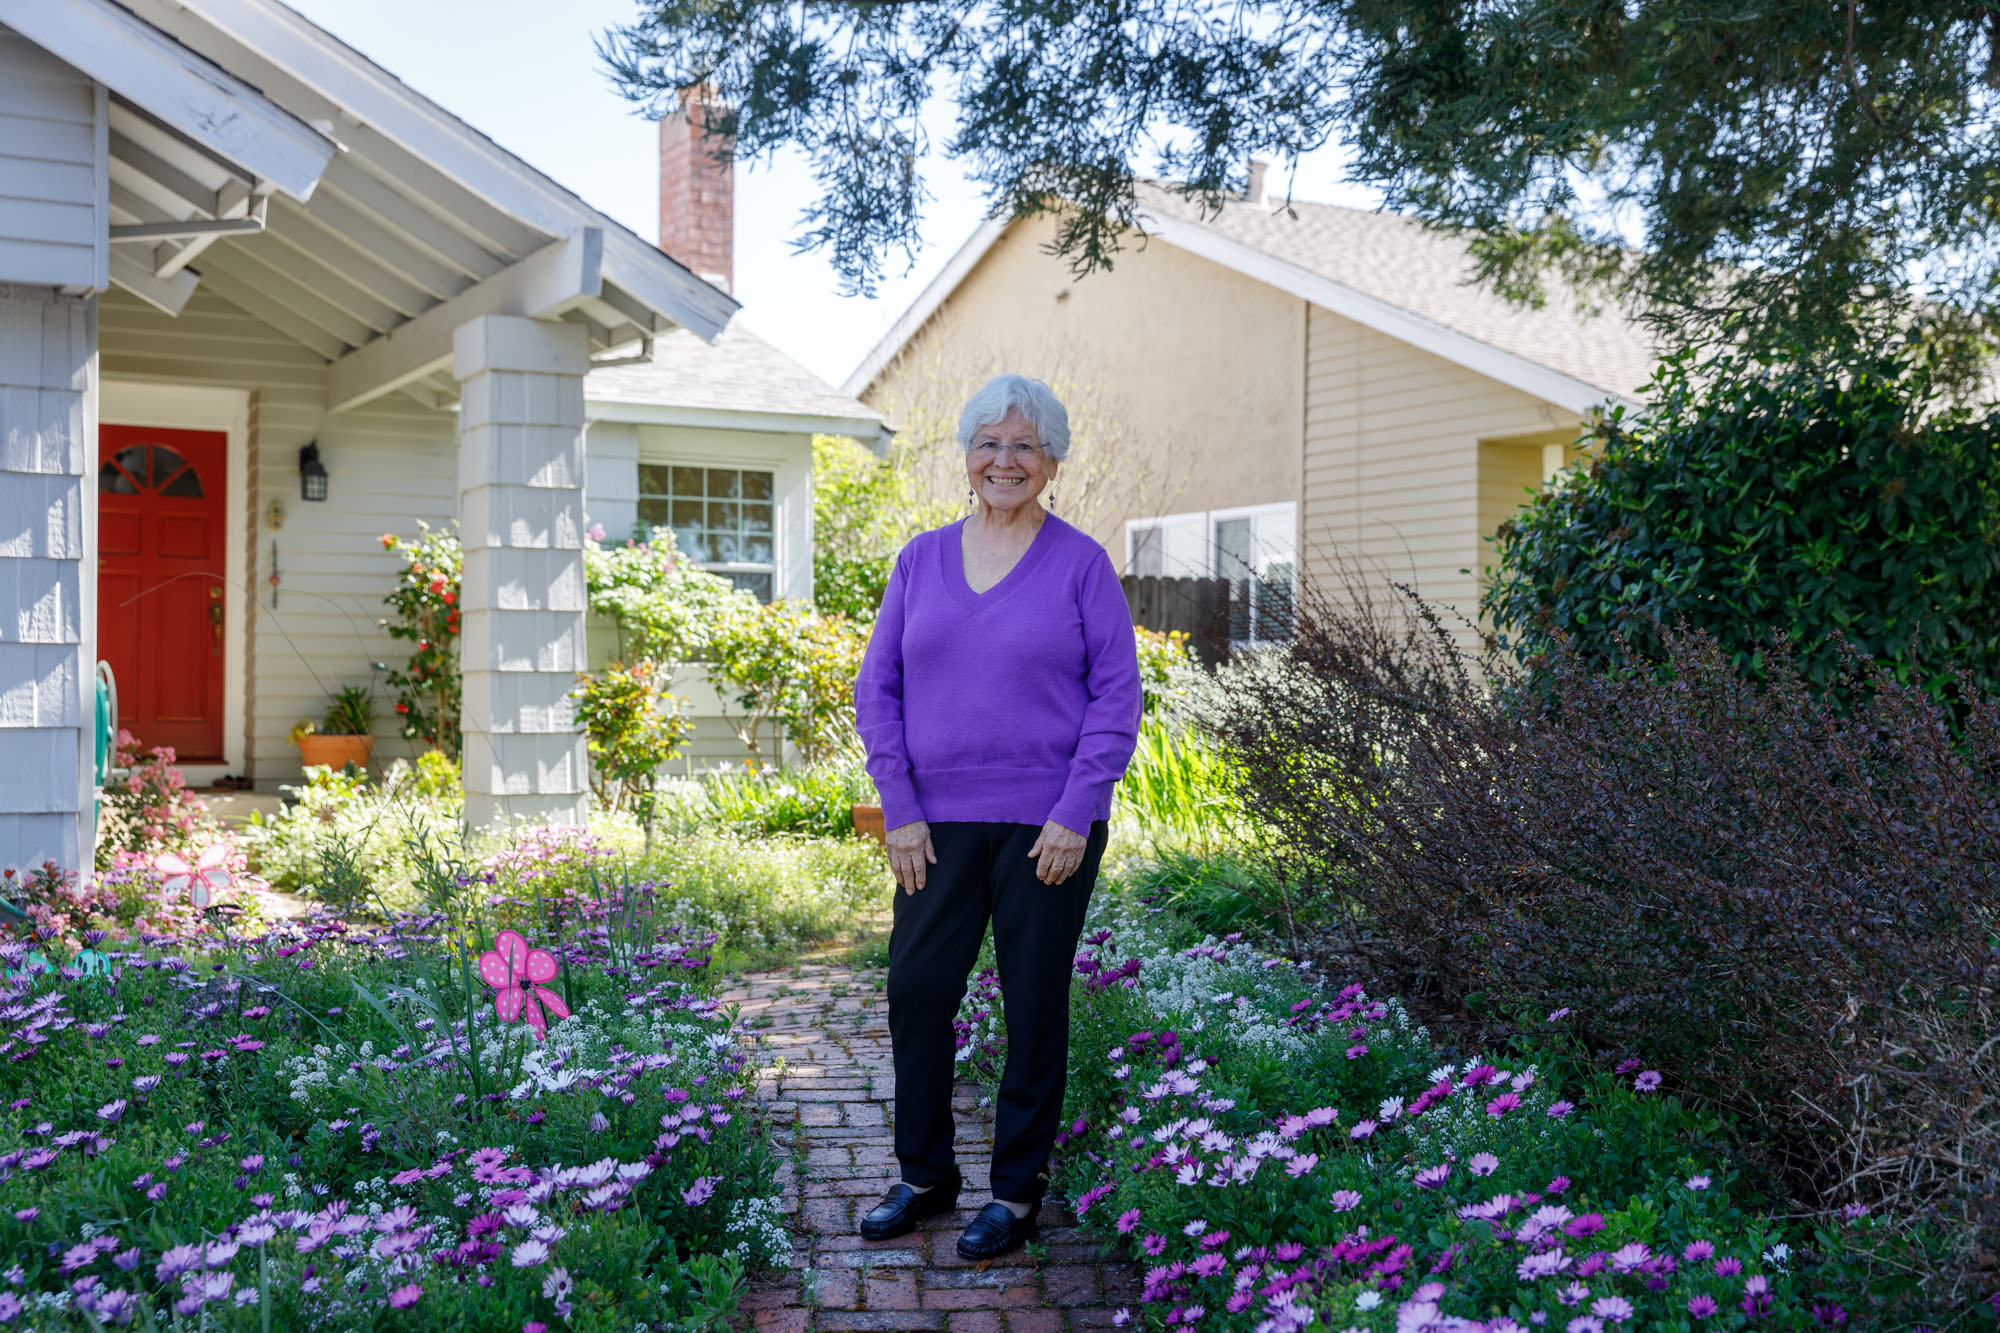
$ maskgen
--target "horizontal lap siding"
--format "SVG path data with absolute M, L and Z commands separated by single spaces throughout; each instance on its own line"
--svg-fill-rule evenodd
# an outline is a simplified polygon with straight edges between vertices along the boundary
M 1056 487 L 1057 512 L 1084 524 L 1122 566 L 1129 519 L 1293 501 L 1299 493 L 1303 302 L 1286 292 L 1156 239 L 1118 254 L 1115 266 L 1080 281 L 1043 248 L 1055 238 L 1058 218 L 1047 216 L 1012 224 L 863 396 L 906 428 L 909 415 L 939 414 L 949 423 L 986 375 L 1002 369 L 1043 377 L 1076 396 L 1068 405 L 1075 428 L 1095 433 L 1112 454 L 1086 516 Z
M 1513 486 L 1517 470 L 1496 467 L 1490 445 L 1483 469 L 1481 439 L 1545 430 L 1565 424 L 1559 410 L 1519 391 L 1315 306 L 1308 319 L 1302 534 L 1306 575 L 1328 587 L 1335 581 L 1336 555 L 1357 559 L 1415 587 L 1441 606 L 1476 620 L 1478 590 L 1475 571 L 1490 561 L 1490 548 L 1480 540 L 1498 520 L 1499 492 Z
M 412 645 L 389 637 L 379 623 L 401 561 L 381 548 L 381 534 L 415 535 L 420 520 L 438 527 L 452 522 L 457 504 L 457 439 L 455 418 L 394 395 L 328 418 L 321 410 L 319 393 L 270 386 L 259 391 L 250 442 L 262 482 L 251 514 L 259 518 L 274 498 L 288 511 L 282 531 L 259 522 L 250 565 L 257 597 L 249 628 L 257 669 L 249 691 L 251 720 L 245 753 L 261 786 L 297 777 L 298 759 L 287 732 L 300 717 L 318 721 L 330 692 L 349 684 L 377 685 L 376 731 L 380 755 L 414 754 L 417 747 L 399 737 L 391 702 L 369 665 L 376 660 L 401 665 Z M 299 497 L 297 453 L 306 442 L 315 440 L 330 477 L 328 500 L 308 503 Z M 274 611 L 268 581 L 273 539 L 278 546 L 278 605 Z
M 103 286 L 107 220 L 104 214 L 103 126 L 99 124 L 99 92 L 89 78 L 8 29 L 0 26 L 0 283 L 88 289 Z
M 251 389 L 247 478 L 231 478 L 247 516 L 244 752 L 249 773 L 264 790 L 297 780 L 300 763 L 287 734 L 298 718 L 319 719 L 332 688 L 371 681 L 371 661 L 403 663 L 411 645 L 389 637 L 379 624 L 399 562 L 381 549 L 381 534 L 415 535 L 419 519 L 437 526 L 451 522 L 457 510 L 457 417 L 393 394 L 329 418 L 322 405 L 323 358 L 206 289 L 199 289 L 177 319 L 115 289 L 104 298 L 103 373 L 118 379 Z M 766 437 L 721 433 L 715 446 L 692 449 L 703 461 L 786 467 L 798 472 L 794 508 L 809 515 L 804 442 L 787 440 L 783 460 L 746 447 Z M 699 766 L 745 757 L 720 718 L 702 715 L 688 756 Z M 305 503 L 299 496 L 297 451 L 315 439 L 330 475 L 329 500 Z M 387 691 L 378 689 L 377 757 L 413 756 L 420 747 L 399 737 Z M 638 452 L 633 432 L 599 424 L 610 453 L 631 473 Z M 690 431 L 652 432 L 670 439 L 659 459 L 670 462 L 690 452 L 676 443 Z M 268 581 L 275 537 L 281 578 L 275 611 Z M 274 533 L 264 519 L 273 499 L 286 508 L 284 527 Z M 602 481 L 611 501 L 614 466 L 591 471 L 592 490 Z M 791 561 L 809 577 L 810 560 Z
M 231 479 L 247 516 L 244 752 L 248 769 L 262 789 L 297 780 L 300 762 L 287 733 L 297 719 L 321 717 L 328 692 L 346 684 L 369 684 L 372 661 L 405 662 L 410 645 L 389 637 L 379 624 L 399 562 L 380 548 L 381 533 L 415 534 L 418 520 L 447 525 L 456 513 L 456 418 L 395 394 L 333 417 L 323 411 L 323 358 L 210 292 L 199 288 L 181 316 L 173 319 L 117 290 L 104 298 L 103 373 L 114 378 L 251 389 L 247 477 Z M 330 475 L 329 500 L 306 503 L 299 495 L 297 450 L 315 439 Z M 377 754 L 384 759 L 415 753 L 398 735 L 390 700 L 377 679 Z M 265 513 L 274 499 L 286 509 L 282 530 L 270 529 Z M 274 538 L 281 580 L 274 610 L 269 581 Z

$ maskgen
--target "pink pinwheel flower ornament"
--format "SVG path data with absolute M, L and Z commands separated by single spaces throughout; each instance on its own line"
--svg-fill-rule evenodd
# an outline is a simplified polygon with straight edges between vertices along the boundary
M 193 862 L 174 852 L 163 852 L 155 859 L 155 867 L 164 877 L 164 887 L 170 891 L 186 890 L 193 907 L 203 911 L 210 905 L 214 893 L 227 888 L 231 882 L 231 876 L 225 864 L 228 858 L 228 848 L 221 844 L 212 844 L 200 852 Z
M 560 996 L 543 985 L 557 976 L 557 962 L 547 950 L 530 947 L 522 935 L 511 929 L 500 932 L 493 949 L 482 954 L 477 965 L 481 976 L 495 991 L 494 1003 L 497 1016 L 504 1022 L 518 1021 L 524 1015 L 539 1039 L 545 1038 L 547 1022 L 543 1012 L 544 1006 L 561 1018 L 570 1017 L 570 1011 Z

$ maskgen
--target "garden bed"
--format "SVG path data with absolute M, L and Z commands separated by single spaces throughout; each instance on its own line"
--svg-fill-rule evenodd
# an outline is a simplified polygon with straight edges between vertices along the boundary
M 1076 967 L 1069 1094 L 1054 1181 L 1082 1218 L 1147 1267 L 1143 1300 L 1128 1315 L 1144 1327 L 1259 1330 L 1560 1330 L 1857 1327 L 1916 1327 L 1914 1285 L 1885 1258 L 1903 1234 L 1855 1207 L 1846 1217 L 1818 1222 L 1763 1215 L 1734 1170 L 1719 1126 L 1673 1097 L 1673 1071 L 1632 1060 L 1597 1062 L 1567 1035 L 1571 1016 L 1558 1010 L 1513 1051 L 1450 1051 L 1394 1000 L 1339 984 L 1232 936 L 1204 936 L 1175 914 L 1129 901 L 1108 884 L 1100 892 Z M 961 1068 L 980 1081 L 996 1081 L 1006 1048 L 997 981 L 988 973 L 974 985 L 959 1018 Z
M 0 1324 L 81 1329 L 122 1325 L 196 1328 L 700 1329 L 718 1326 L 734 1308 L 745 1270 L 788 1255 L 772 1159 L 745 1098 L 749 1075 L 740 1032 L 711 996 L 710 935 L 668 923 L 648 890 L 539 900 L 463 897 L 450 910 L 373 924 L 327 912 L 250 936 L 225 931 L 217 917 L 180 936 L 141 935 L 119 947 L 93 933 L 82 953 L 43 943 L 61 970 L 39 971 L 24 941 L 0 945 L 9 974 L 0 996 L 0 1251 L 13 1257 L 0 1282 Z M 543 991 L 509 1004 L 479 966 L 511 923 L 551 949 Z M 525 1020 L 539 1006 L 548 1025 L 544 1041 Z

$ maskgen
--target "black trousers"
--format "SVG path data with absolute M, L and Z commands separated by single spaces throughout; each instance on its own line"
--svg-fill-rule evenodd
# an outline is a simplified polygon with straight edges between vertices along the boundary
M 953 1024 L 990 917 L 992 924 L 1008 1042 L 998 1101 L 990 1183 L 994 1197 L 1033 1205 L 1046 1194 L 1048 1158 L 1060 1123 L 1067 1073 L 1070 985 L 1075 952 L 1108 836 L 1105 822 L 1092 825 L 1081 867 L 1062 885 L 1045 885 L 1035 878 L 1036 863 L 1027 854 L 1041 830 L 1031 825 L 981 822 L 931 823 L 929 829 L 938 864 L 928 867 L 926 887 L 912 895 L 896 888 L 887 987 L 895 1077 L 895 1147 L 904 1181 L 920 1187 L 951 1186 L 957 1179 L 951 1102 L 955 1063 Z

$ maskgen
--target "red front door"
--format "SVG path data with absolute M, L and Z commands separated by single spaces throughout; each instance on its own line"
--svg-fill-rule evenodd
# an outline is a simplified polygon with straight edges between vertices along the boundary
M 171 746 L 182 761 L 221 761 L 223 729 L 226 437 L 223 433 L 107 425 L 100 426 L 98 623 L 100 656 L 112 665 L 118 688 L 120 726 L 131 731 L 145 747 Z

